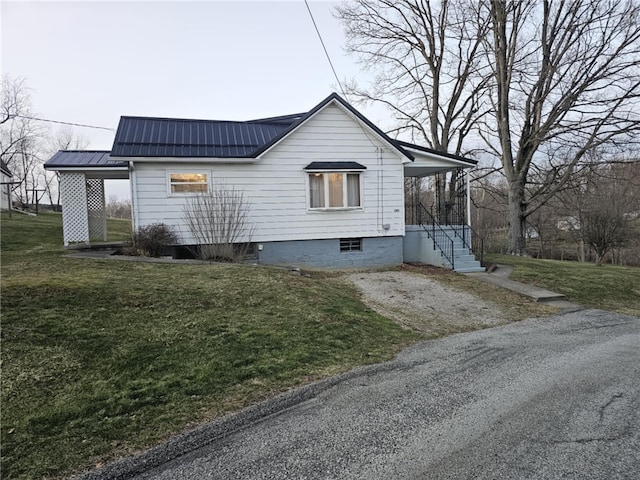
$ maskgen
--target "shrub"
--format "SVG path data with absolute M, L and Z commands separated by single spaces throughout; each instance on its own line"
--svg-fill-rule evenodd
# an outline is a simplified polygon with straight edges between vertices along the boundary
M 143 256 L 156 257 L 163 255 L 167 248 L 178 241 L 178 237 L 171 227 L 163 223 L 154 223 L 137 229 L 132 238 L 134 250 L 139 254 Z
M 200 258 L 207 260 L 239 261 L 243 259 L 250 249 L 254 228 L 250 220 L 249 210 L 250 204 L 245 198 L 243 192 L 225 184 L 215 184 L 209 192 L 192 197 L 183 209 L 183 218 L 198 246 L 197 253 Z

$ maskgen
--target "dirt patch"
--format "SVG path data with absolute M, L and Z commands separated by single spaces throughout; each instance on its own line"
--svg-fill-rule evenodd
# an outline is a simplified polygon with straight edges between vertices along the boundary
M 498 307 L 471 294 L 445 285 L 422 274 L 404 271 L 388 271 L 384 272 L 365 272 L 350 274 L 345 277 L 353 282 L 362 294 L 364 303 L 380 314 L 394 320 L 404 327 L 417 330 L 429 336 L 436 336 L 488 327 L 509 322 Z

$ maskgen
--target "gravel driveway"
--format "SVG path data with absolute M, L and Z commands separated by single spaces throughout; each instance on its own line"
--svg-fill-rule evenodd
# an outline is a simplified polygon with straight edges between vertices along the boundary
M 433 336 L 449 333 L 453 331 L 470 330 L 507 323 L 508 321 L 496 306 L 488 303 L 471 294 L 444 285 L 422 274 L 405 271 L 387 271 L 383 272 L 366 272 L 350 274 L 345 277 L 353 282 L 363 295 L 362 300 L 371 308 L 383 316 L 393 319 L 401 325 Z

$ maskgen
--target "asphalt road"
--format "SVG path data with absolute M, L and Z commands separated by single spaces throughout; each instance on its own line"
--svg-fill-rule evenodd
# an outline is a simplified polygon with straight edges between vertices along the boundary
M 591 309 L 543 319 L 535 319 L 423 343 L 402 353 L 395 361 L 347 377 L 296 405 L 218 437 L 213 442 L 127 479 L 567 479 L 640 479 L 640 319 Z M 156 455 L 167 455 L 167 451 L 156 451 Z

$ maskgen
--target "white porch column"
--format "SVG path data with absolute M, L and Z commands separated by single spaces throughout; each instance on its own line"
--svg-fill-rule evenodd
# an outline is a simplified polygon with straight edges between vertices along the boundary
M 90 239 L 87 202 L 87 192 L 85 174 L 76 172 L 60 172 L 60 180 L 59 184 L 62 208 L 63 222 L 63 235 L 64 245 L 67 246 L 72 242 L 81 242 L 88 243 Z
M 88 216 L 89 239 L 100 239 L 103 241 L 107 241 L 107 235 L 106 212 L 105 203 L 104 180 L 97 178 L 88 178 L 86 182 L 87 208 Z

